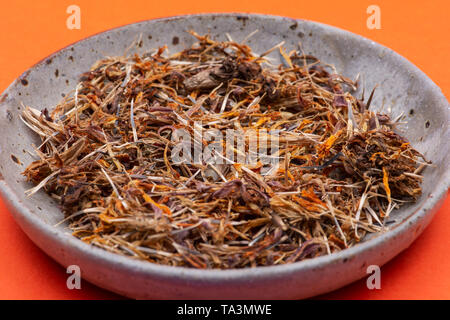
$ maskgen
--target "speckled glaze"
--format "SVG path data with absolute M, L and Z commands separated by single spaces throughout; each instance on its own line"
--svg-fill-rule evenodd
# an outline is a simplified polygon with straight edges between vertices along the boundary
M 449 123 L 450 117 L 449 104 L 438 87 L 424 74 L 409 62 L 391 50 L 364 38 L 342 30 L 313 22 L 273 16 L 237 14 L 210 14 L 177 17 L 146 21 L 111 30 L 91 37 L 63 49 L 35 65 L 12 84 L 0 97 L 0 192 L 20 226 L 35 243 L 50 256 L 64 266 L 80 265 L 83 278 L 101 287 L 132 298 L 187 299 L 275 299 L 306 298 L 339 288 L 366 275 L 367 266 L 384 264 L 410 245 L 429 223 L 449 187 Z M 402 134 L 436 166 L 424 171 L 423 195 L 416 204 L 406 206 L 392 213 L 390 231 L 375 236 L 352 248 L 331 255 L 287 265 L 234 270 L 201 270 L 164 266 L 130 259 L 88 245 L 73 237 L 64 225 L 53 226 L 63 218 L 55 202 L 42 192 L 28 199 L 23 192 L 31 187 L 20 174 L 33 159 L 26 151 L 32 152 L 31 143 L 39 144 L 38 138 L 19 120 L 23 108 L 21 103 L 40 109 L 52 107 L 75 86 L 79 75 L 104 55 L 122 55 L 133 39 L 142 34 L 141 53 L 165 44 L 174 52 L 191 45 L 195 40 L 185 31 L 192 29 L 202 34 L 208 32 L 216 39 L 224 41 L 226 32 L 238 42 L 254 30 L 260 30 L 248 42 L 258 54 L 285 40 L 287 49 L 294 49 L 300 41 L 306 53 L 311 53 L 324 61 L 335 65 L 337 71 L 351 78 L 360 73 L 367 92 L 379 83 L 373 104 L 374 108 L 389 110 L 394 118 L 402 114 L 407 124 L 398 127 Z M 271 57 L 279 59 L 278 53 L 272 52 Z

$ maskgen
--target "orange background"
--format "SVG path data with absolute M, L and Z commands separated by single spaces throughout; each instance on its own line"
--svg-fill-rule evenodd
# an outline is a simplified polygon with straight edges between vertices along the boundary
M 448 1 L 403 1 L 361 0 L 357 1 L 343 0 L 338 1 L 264 0 L 255 1 L 235 0 L 218 1 L 214 0 L 187 0 L 183 1 L 167 0 L 120 1 L 110 0 L 83 0 L 9 1 L 1 0 L 0 11 L 0 91 L 4 90 L 16 78 L 35 63 L 61 48 L 78 40 L 107 29 L 142 20 L 182 14 L 214 12 L 248 12 L 272 14 L 312 20 L 343 28 L 371 39 L 393 49 L 408 59 L 425 72 L 442 90 L 448 99 L 450 95 L 450 62 L 448 58 L 450 51 L 450 7 Z M 367 290 L 364 279 L 323 297 L 343 299 L 450 299 L 450 209 L 450 196 L 449 196 L 431 224 L 417 241 L 406 251 L 382 268 L 381 290 Z M 119 297 L 82 281 L 82 290 L 67 290 L 65 270 L 50 259 L 33 244 L 18 227 L 0 199 L 0 299 L 106 299 Z M 66 7 L 76 3 L 81 9 L 81 30 L 67 30 L 66 25 Z M 375 4 L 381 8 L 381 30 L 370 30 L 366 28 L 367 6 Z

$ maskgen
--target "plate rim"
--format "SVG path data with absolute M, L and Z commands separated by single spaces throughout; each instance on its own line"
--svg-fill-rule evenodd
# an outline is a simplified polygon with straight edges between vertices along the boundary
M 420 206 L 394 228 L 373 238 L 341 251 L 327 255 L 288 264 L 269 266 L 259 266 L 251 268 L 229 269 L 198 269 L 185 267 L 162 265 L 136 259 L 107 251 L 85 243 L 72 235 L 45 222 L 33 213 L 31 209 L 17 197 L 11 186 L 7 184 L 5 180 L 0 179 L 0 195 L 9 209 L 12 209 L 16 222 L 18 217 L 25 220 L 40 233 L 42 233 L 65 246 L 87 255 L 90 259 L 99 259 L 107 264 L 118 265 L 125 269 L 138 271 L 145 274 L 182 280 L 199 280 L 211 282 L 250 280 L 269 277 L 284 277 L 289 274 L 334 264 L 346 259 L 350 259 L 365 251 L 369 251 L 394 238 L 406 232 L 429 215 L 433 215 L 437 210 L 437 206 L 445 196 L 450 185 L 450 172 L 447 165 L 447 170 Z M 208 18 L 215 17 L 235 18 L 239 16 L 243 17 L 276 20 L 280 22 L 290 21 L 318 25 L 334 33 L 339 33 L 345 36 L 356 38 L 355 40 L 373 44 L 384 49 L 398 61 L 402 63 L 401 67 L 419 76 L 430 85 L 438 96 L 448 102 L 441 90 L 425 73 L 407 59 L 389 48 L 374 41 L 349 31 L 323 23 L 305 19 L 299 19 L 275 15 L 255 13 L 226 12 L 228 13 L 209 13 L 178 15 L 138 21 L 112 28 L 96 33 L 72 43 L 43 58 L 29 68 L 10 84 L 0 96 L 0 100 L 6 94 L 20 81 L 22 77 L 62 52 L 89 39 L 130 26 L 153 22 L 160 22 L 195 18 L 202 17 Z M 450 111 L 447 107 L 447 121 L 450 117 Z M 444 134 L 448 134 L 448 128 Z

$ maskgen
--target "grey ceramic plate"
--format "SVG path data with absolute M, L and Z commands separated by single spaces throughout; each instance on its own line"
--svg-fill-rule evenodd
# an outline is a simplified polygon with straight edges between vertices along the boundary
M 264 15 L 216 14 L 187 16 L 147 21 L 118 28 L 96 35 L 65 48 L 42 61 L 26 72 L 9 87 L 0 98 L 0 191 L 18 223 L 31 239 L 50 256 L 64 266 L 80 265 L 83 278 L 99 286 L 126 296 L 136 298 L 205 298 L 209 299 L 220 298 L 230 299 L 249 298 L 272 299 L 309 297 L 336 289 L 365 276 L 368 265 L 382 265 L 409 246 L 428 224 L 447 191 L 449 184 L 449 104 L 437 86 L 424 74 L 408 61 L 389 49 L 357 35 L 318 23 Z M 335 65 L 338 71 L 351 78 L 360 73 L 368 90 L 379 84 L 373 105 L 392 111 L 394 117 L 404 113 L 407 124 L 400 128 L 415 147 L 433 161 L 435 167 L 426 169 L 422 196 L 417 203 L 393 212 L 391 219 L 391 230 L 342 252 L 288 265 L 238 270 L 197 270 L 151 264 L 116 255 L 88 245 L 73 237 L 63 225 L 54 227 L 63 217 L 55 202 L 42 192 L 28 199 L 23 192 L 31 187 L 20 174 L 32 159 L 26 151 L 32 151 L 31 143 L 38 143 L 36 136 L 21 123 L 19 116 L 22 110 L 21 103 L 40 109 L 52 107 L 75 86 L 79 75 L 104 55 L 121 55 L 135 37 L 142 33 L 142 52 L 167 43 L 172 51 L 184 49 L 196 40 L 184 31 L 190 29 L 203 33 L 209 32 L 213 37 L 224 40 L 226 31 L 238 42 L 254 30 L 260 30 L 248 42 L 258 54 L 285 40 L 287 49 L 295 48 L 300 40 L 306 52 L 311 53 L 324 61 Z

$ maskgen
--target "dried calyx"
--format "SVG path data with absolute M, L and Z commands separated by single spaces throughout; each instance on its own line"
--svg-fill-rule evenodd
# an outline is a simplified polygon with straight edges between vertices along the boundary
M 238 268 L 289 263 L 338 251 L 355 245 L 368 233 L 381 232 L 391 211 L 406 202 L 414 201 L 421 193 L 421 171 L 428 163 L 405 139 L 393 132 L 394 121 L 387 115 L 374 112 L 370 106 L 372 95 L 367 103 L 351 94 L 358 84 L 333 72 L 334 68 L 299 50 L 286 53 L 280 44 L 260 55 L 255 54 L 248 45 L 231 41 L 219 42 L 192 32 L 199 42 L 184 51 L 168 56 L 164 47 L 152 53 L 122 57 L 108 57 L 95 63 L 89 72 L 84 73 L 73 93 L 67 96 L 50 112 L 27 107 L 22 116 L 25 123 L 42 138 L 42 145 L 35 149 L 39 159 L 29 165 L 24 174 L 36 186 L 28 191 L 30 195 L 42 189 L 59 201 L 74 235 L 86 242 L 113 252 L 156 263 L 197 268 Z M 175 144 L 172 133 L 179 128 L 191 133 L 195 143 L 205 146 L 210 142 L 195 134 L 200 130 L 255 132 L 257 136 L 276 134 L 278 143 L 271 169 L 266 171 L 262 162 L 242 163 L 227 159 L 222 164 L 186 162 L 176 163 L 170 156 Z M 267 53 L 280 52 L 283 64 L 276 67 Z M 251 136 L 245 135 L 243 151 L 248 151 Z M 239 152 L 232 148 L 232 156 Z

